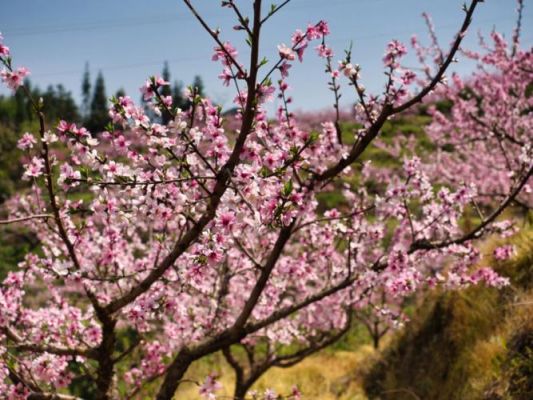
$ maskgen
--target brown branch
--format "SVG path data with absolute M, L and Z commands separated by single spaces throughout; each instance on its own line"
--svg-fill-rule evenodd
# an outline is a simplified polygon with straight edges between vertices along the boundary
M 276 6 L 274 10 L 269 13 L 266 17 L 261 20 L 261 25 L 263 24 L 275 14 L 282 8 L 290 2 L 292 0 L 285 0 L 284 2 L 277 6 Z
M 248 299 L 244 305 L 242 310 L 231 329 L 237 330 L 241 330 L 244 325 L 250 316 L 262 293 L 267 284 L 271 274 L 282 252 L 285 245 L 292 235 L 292 231 L 296 221 L 295 220 L 288 226 L 281 229 L 276 242 L 271 252 L 267 261 L 263 267 L 260 274 Z
M 312 189 L 317 182 L 323 182 L 335 177 L 347 167 L 357 160 L 379 133 L 384 124 L 390 116 L 404 111 L 417 103 L 422 101 L 425 96 L 430 93 L 441 80 L 445 72 L 453 60 L 457 52 L 471 22 L 472 16 L 476 7 L 482 0 L 472 0 L 471 4 L 466 13 L 464 21 L 453 45 L 446 59 L 430 83 L 425 87 L 414 97 L 410 100 L 399 106 L 395 107 L 388 103 L 385 103 L 379 116 L 368 129 L 363 137 L 352 148 L 348 156 L 340 160 L 335 164 L 319 175 L 315 175 L 307 186 Z
M 423 240 L 415 241 L 411 246 L 408 252 L 410 254 L 418 250 L 423 250 L 440 249 L 455 244 L 462 244 L 473 239 L 477 239 L 483 230 L 497 219 L 506 208 L 513 202 L 515 198 L 526 184 L 533 173 L 533 165 L 519 183 L 493 213 L 475 228 L 466 234 L 458 238 L 435 243 L 428 242 L 427 240 Z
M 430 83 L 426 86 L 415 96 L 401 105 L 392 109 L 390 113 L 395 114 L 404 111 L 409 108 L 422 101 L 424 97 L 432 91 L 442 79 L 447 69 L 454 60 L 455 56 L 472 21 L 472 17 L 477 6 L 477 5 L 484 0 L 472 0 L 472 1 L 468 9 L 466 9 L 466 15 L 462 25 L 446 58 L 433 78 Z
M 259 67 L 259 49 L 261 25 L 261 0 L 254 0 L 254 17 L 251 41 L 250 66 L 250 73 L 247 79 L 248 91 L 241 129 L 236 141 L 232 152 L 228 160 L 217 175 L 217 180 L 210 199 L 206 212 L 195 225 L 176 245 L 172 252 L 163 260 L 162 264 L 152 271 L 143 281 L 124 296 L 110 303 L 106 309 L 110 312 L 115 312 L 132 301 L 150 288 L 153 283 L 159 279 L 174 262 L 202 232 L 204 227 L 213 219 L 222 197 L 229 185 L 234 169 L 239 163 L 242 150 L 248 136 L 252 132 L 256 108 L 256 86 Z M 223 336 L 223 340 L 215 341 L 209 339 L 191 351 L 185 347 L 181 350 L 168 367 L 167 373 L 157 395 L 157 400 L 168 400 L 172 399 L 181 379 L 192 362 L 203 354 L 210 354 L 212 348 L 219 350 L 227 346 L 228 342 L 233 343 L 239 340 L 238 335 L 234 329 L 229 329 L 216 337 Z M 184 0 L 191 10 L 205 27 L 205 23 L 198 15 L 188 0 Z M 218 36 L 207 28 L 211 34 L 219 44 Z M 241 316 L 245 316 L 244 309 Z
M 54 216 L 50 214 L 35 214 L 37 215 L 33 215 L 24 217 L 15 218 L 6 220 L 0 220 L 0 225 L 7 225 L 9 224 L 23 222 L 34 219 L 44 219 L 53 218 Z
M 233 239 L 239 249 L 252 263 L 256 269 L 260 269 L 264 268 L 262 266 L 244 246 L 238 239 L 237 237 L 233 236 Z
M 212 180 L 216 179 L 215 177 L 203 176 L 196 177 L 195 176 L 188 178 L 181 178 L 165 180 L 139 181 L 122 181 L 124 182 L 116 181 L 92 181 L 88 179 L 83 179 L 71 178 L 67 180 L 71 182 L 76 182 L 85 183 L 89 185 L 108 186 L 148 186 L 166 184 L 180 183 L 185 182 L 191 181 L 206 180 Z
M 309 347 L 295 352 L 291 354 L 276 357 L 273 365 L 282 368 L 287 368 L 295 365 L 307 357 L 335 343 L 343 337 L 349 330 L 352 324 L 352 314 L 347 311 L 347 321 L 343 328 L 341 328 L 338 332 L 334 333 L 330 336 L 327 333 L 325 338 L 315 343 L 311 343 Z
M 246 140 L 248 136 L 252 131 L 256 108 L 255 100 L 256 94 L 256 85 L 258 69 L 259 47 L 260 27 L 257 20 L 254 23 L 250 64 L 250 74 L 247 80 L 248 84 L 248 91 L 247 100 L 240 132 L 229 159 L 216 175 L 216 183 L 210 195 L 210 200 L 205 213 L 196 223 L 175 245 L 173 249 L 162 261 L 159 265 L 155 268 L 136 286 L 132 288 L 123 296 L 114 300 L 105 307 L 106 313 L 114 313 L 133 301 L 148 290 L 174 263 L 200 235 L 207 224 L 214 218 L 222 197 L 228 187 L 233 171 L 240 161 L 240 156 Z M 256 10 L 258 4 L 260 10 L 261 0 L 256 0 Z M 183 0 L 186 4 L 190 5 L 189 0 Z
M 243 16 L 239 9 L 236 5 L 233 0 L 229 0 L 229 4 L 236 14 L 238 19 L 242 26 L 250 36 L 253 34 L 249 27 L 248 19 Z
M 227 51 L 219 37 L 218 32 L 211 29 L 204 19 L 202 18 L 192 4 L 190 0 L 183 0 L 186 5 L 190 10 L 194 16 L 200 23 L 203 27 L 215 41 L 219 46 L 226 56 L 237 69 L 242 77 L 246 77 L 246 73 L 232 55 Z

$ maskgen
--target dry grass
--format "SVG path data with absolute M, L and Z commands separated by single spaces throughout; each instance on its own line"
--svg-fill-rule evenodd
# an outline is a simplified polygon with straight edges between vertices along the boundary
M 306 400 L 362 400 L 367 399 L 361 386 L 360 377 L 374 354 L 374 350 L 368 345 L 359 347 L 356 351 L 326 351 L 308 358 L 297 365 L 287 369 L 273 368 L 262 377 L 253 388 L 261 392 L 268 388 L 274 389 L 279 394 L 290 393 L 292 387 L 296 384 L 303 394 L 302 398 Z M 223 389 L 219 392 L 220 398 L 230 398 L 234 381 L 233 372 L 218 354 L 211 359 L 193 366 L 187 376 L 190 380 L 200 381 L 209 373 L 215 371 L 219 374 Z M 195 384 L 183 384 L 175 399 L 200 400 L 198 389 Z
M 533 229 L 527 226 L 522 232 L 507 240 L 515 245 L 518 254 L 508 261 L 498 262 L 491 256 L 493 248 L 507 241 L 493 238 L 484 243 L 483 249 L 486 256 L 482 262 L 484 266 L 489 265 L 510 278 L 513 285 L 502 290 L 491 289 L 483 286 L 472 287 L 466 290 L 429 296 L 403 334 L 396 337 L 381 359 L 371 371 L 365 384 L 370 393 L 383 399 L 413 399 L 412 392 L 419 398 L 435 400 L 524 399 L 533 399 L 533 350 L 531 346 L 533 333 Z M 398 389 L 408 388 L 411 393 L 399 393 Z

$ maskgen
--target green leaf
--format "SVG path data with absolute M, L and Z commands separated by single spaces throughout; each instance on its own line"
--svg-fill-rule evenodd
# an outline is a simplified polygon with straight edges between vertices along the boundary
M 293 184 L 292 180 L 289 180 L 289 181 L 285 183 L 283 188 L 282 190 L 282 194 L 284 197 L 288 197 L 291 193 L 293 189 Z
M 260 176 L 265 177 L 271 174 L 271 170 L 264 166 L 259 171 Z
M 298 154 L 299 148 L 297 146 L 293 146 L 290 148 L 290 152 L 293 157 L 294 157 Z
M 268 61 L 266 57 L 263 57 L 263 58 L 259 64 L 259 68 L 268 63 Z

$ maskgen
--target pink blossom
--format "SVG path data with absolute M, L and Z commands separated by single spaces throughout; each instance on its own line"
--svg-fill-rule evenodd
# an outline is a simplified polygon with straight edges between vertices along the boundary
M 350 63 L 346 63 L 348 64 L 341 65 L 342 70 L 345 76 L 349 78 L 356 78 L 358 75 L 358 68 L 357 68 Z
M 223 65 L 229 67 L 232 63 L 232 57 L 234 61 L 238 55 L 236 48 L 229 42 L 224 42 L 222 47 L 214 47 L 214 53 L 212 57 L 212 61 L 221 61 Z
M 219 220 L 221 227 L 225 230 L 231 230 L 236 219 L 235 217 L 235 213 L 231 212 L 225 212 L 220 214 Z
M 98 344 L 101 339 L 102 335 L 101 334 L 101 330 L 100 328 L 96 326 L 91 326 L 93 327 L 89 327 L 85 332 L 86 340 L 89 343 Z
M 272 389 L 266 389 L 264 393 L 264 395 L 263 400 L 277 400 L 278 398 L 278 396 L 276 392 Z
M 144 85 L 139 88 L 141 89 L 139 89 L 143 96 L 143 100 L 145 101 L 149 101 L 154 97 L 155 93 L 152 84 L 151 80 L 150 79 L 146 81 Z
M 168 95 L 170 96 L 163 96 L 162 98 L 162 102 L 165 107 L 170 108 L 172 107 L 173 103 L 173 101 L 172 96 Z
M 275 91 L 275 87 L 273 86 L 268 86 L 262 85 L 258 87 L 257 92 L 258 97 L 261 102 L 266 102 L 271 100 Z
M 295 59 L 295 55 L 293 50 L 285 45 L 286 44 L 281 44 L 279 45 L 278 46 L 278 51 L 281 58 L 287 60 L 291 61 Z
M 1 43 L 0 44 L 0 56 L 5 57 L 9 56 L 10 52 L 9 47 L 6 46 Z
M 333 53 L 332 49 L 323 44 L 320 44 L 320 45 L 316 47 L 317 52 L 319 56 L 320 57 L 324 58 L 328 58 L 333 57 Z
M 233 77 L 233 76 L 229 68 L 224 68 L 223 72 L 220 74 L 219 74 L 218 78 L 222 80 L 224 86 L 229 86 L 230 83 Z
M 509 278 L 502 277 L 489 268 L 481 268 L 473 274 L 472 279 L 474 283 L 483 282 L 488 286 L 497 287 L 501 287 L 509 285 Z
M 214 392 L 219 390 L 223 387 L 217 380 L 217 376 L 214 374 L 209 374 L 206 378 L 203 384 L 200 386 L 199 393 L 203 398 L 210 400 L 214 400 L 216 397 Z
M 303 45 L 307 42 L 305 42 L 306 34 L 300 30 L 296 30 L 294 34 L 292 35 L 291 40 L 293 46 L 298 45 Z
M 302 396 L 302 394 L 298 387 L 296 385 L 294 386 L 293 386 L 291 390 L 291 394 L 292 400 L 301 400 Z
M 77 132 L 78 129 L 74 123 L 69 123 L 63 120 L 61 120 L 56 128 L 58 132 L 64 134 L 70 132 L 72 133 Z
M 3 37 L 1 33 L 0 34 L 0 57 L 8 57 L 10 53 L 9 47 L 6 46 L 2 43 L 4 38 Z
M 33 148 L 33 145 L 37 143 L 33 135 L 27 132 L 22 136 L 17 143 L 17 147 L 20 149 L 25 150 Z
M 493 252 L 494 258 L 497 260 L 501 261 L 506 260 L 512 257 L 515 251 L 514 246 L 512 245 L 507 245 L 503 246 L 500 246 L 496 248 Z
M 312 25 L 308 25 L 306 32 L 306 35 L 309 40 L 319 39 L 321 38 L 321 34 L 317 27 Z
M 328 23 L 325 21 L 320 21 L 317 26 L 316 29 L 320 34 L 322 37 L 326 36 L 330 34 L 330 31 Z
M 385 66 L 393 68 L 397 68 L 398 64 L 398 60 L 406 54 L 407 54 L 407 50 L 405 46 L 400 42 L 396 40 L 392 40 L 394 41 L 389 42 L 387 46 L 386 52 L 383 58 L 383 62 Z
M 299 60 L 299 62 L 303 62 L 303 56 L 305 51 L 308 46 L 308 44 L 306 43 L 302 45 L 295 49 L 296 52 Z
M 44 165 L 44 161 L 42 158 L 38 157 L 33 157 L 30 163 L 26 165 L 26 168 L 23 176 L 26 180 L 32 177 L 35 178 L 41 176 L 43 172 Z
M 287 78 L 289 75 L 288 71 L 292 66 L 290 63 L 284 62 L 279 67 L 282 79 L 283 78 Z
M 4 69 L 5 70 L 0 71 L 0 76 L 2 80 L 10 89 L 15 90 L 23 84 L 24 78 L 30 74 L 29 70 L 25 67 L 21 67 L 12 72 Z
M 416 75 L 414 72 L 410 71 L 405 71 L 403 75 L 401 76 L 401 80 L 404 85 L 409 85 L 415 80 L 416 76 Z

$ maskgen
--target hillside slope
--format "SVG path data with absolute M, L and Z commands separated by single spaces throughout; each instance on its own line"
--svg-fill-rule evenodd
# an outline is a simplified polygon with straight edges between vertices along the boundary
M 402 334 L 396 337 L 367 375 L 364 385 L 369 399 L 383 399 L 486 400 L 533 399 L 533 230 L 529 228 L 512 239 L 517 251 L 515 257 L 505 263 L 489 260 L 497 271 L 511 278 L 512 285 L 504 290 L 488 289 L 484 287 L 475 287 L 462 291 L 433 295 L 426 299 Z

